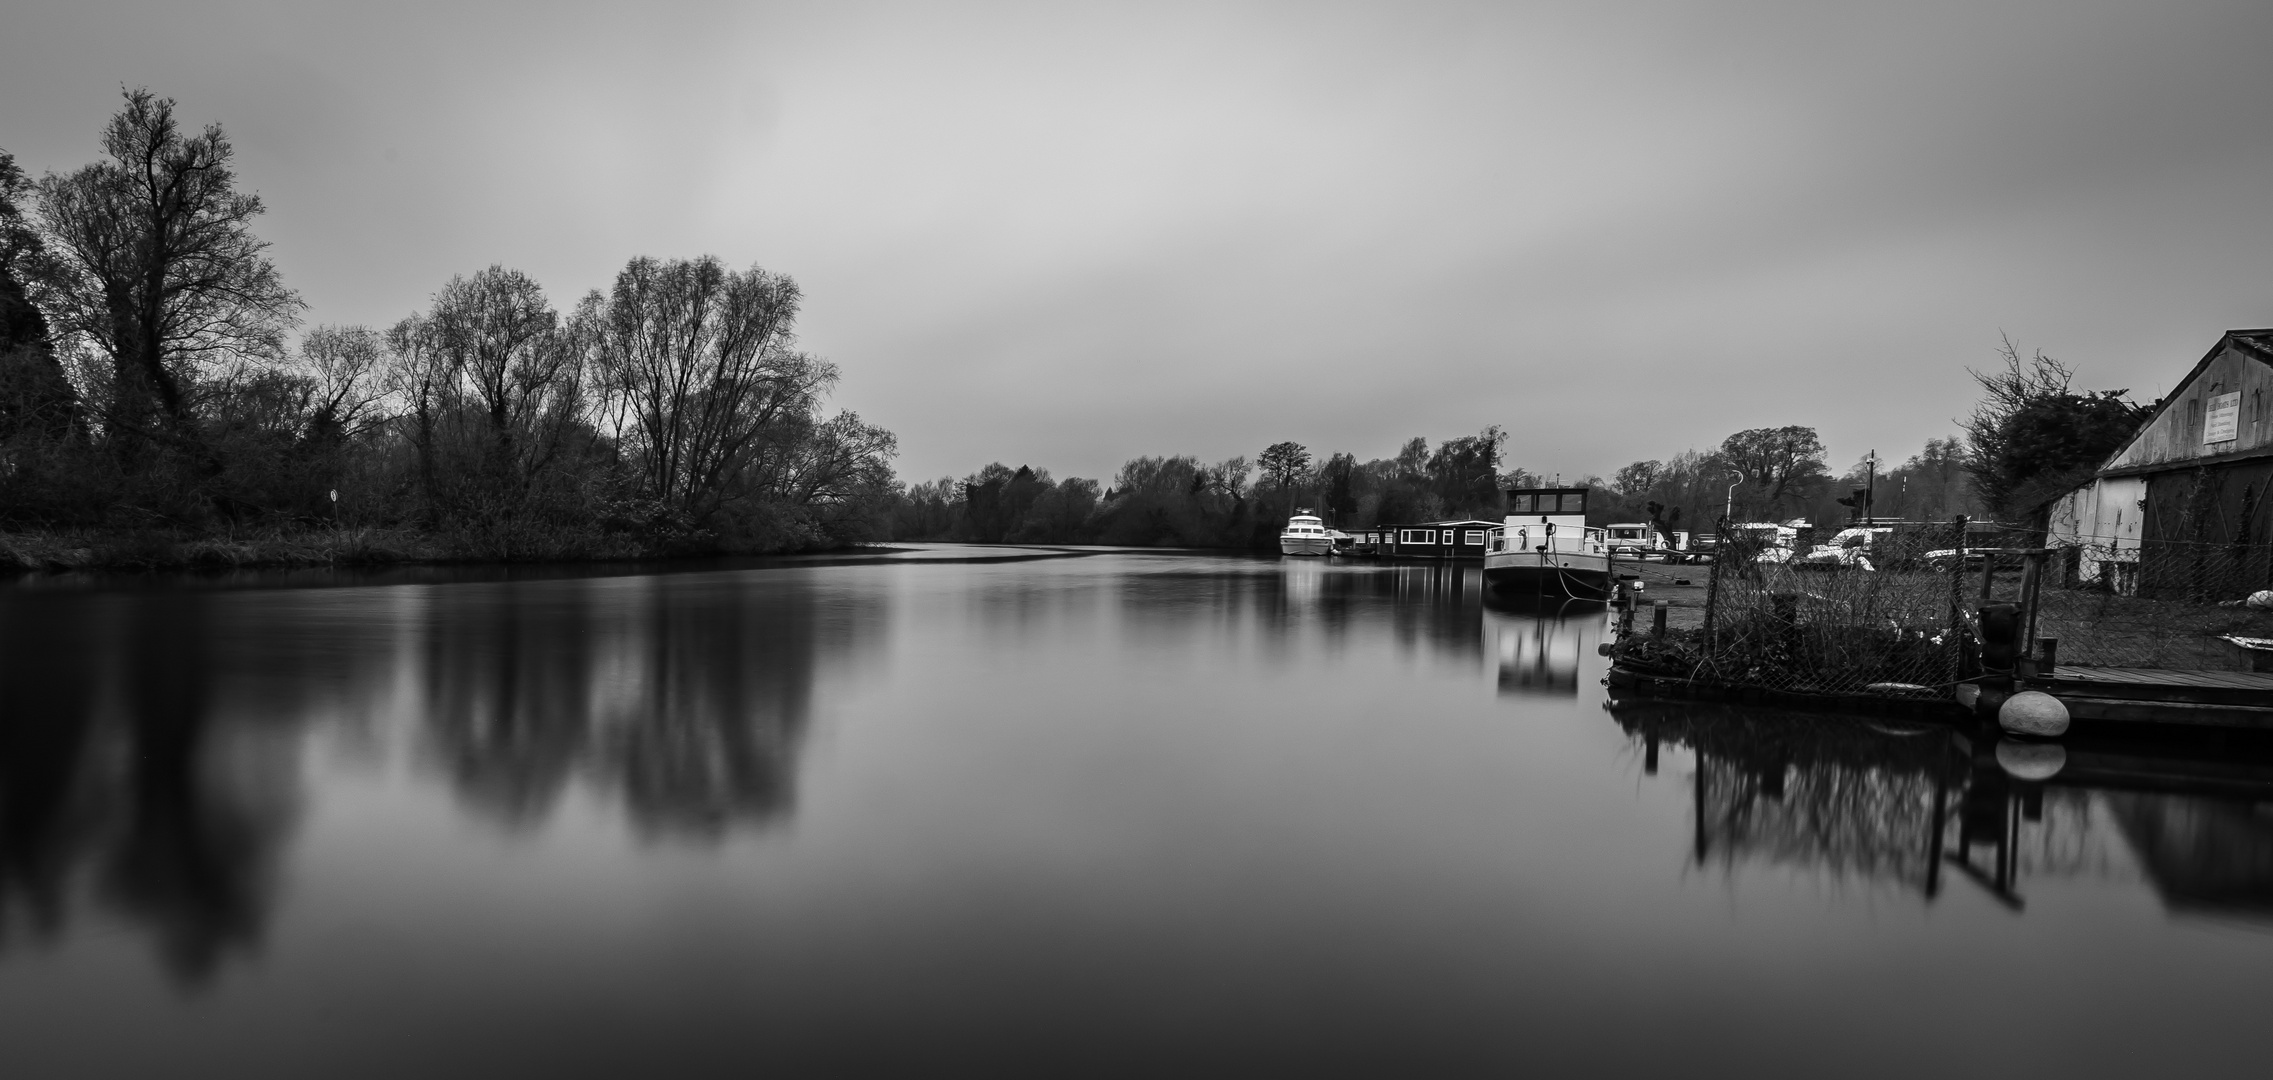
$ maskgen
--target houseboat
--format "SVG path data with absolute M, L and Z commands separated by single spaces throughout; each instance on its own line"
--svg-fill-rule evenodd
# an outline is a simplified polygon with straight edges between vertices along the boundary
M 1380 535 L 1379 550 L 1383 556 L 1408 559 L 1446 559 L 1459 558 L 1482 559 L 1490 549 L 1492 535 L 1502 523 L 1481 519 L 1465 519 L 1414 524 L 1383 526 L 1377 530 Z
M 1613 585 L 1610 548 L 1604 529 L 1585 525 L 1588 488 L 1521 488 L 1508 490 L 1504 523 L 1493 536 L 1484 561 L 1486 583 L 1504 593 L 1573 597 L 1580 599 L 1608 599 Z
M 1282 554 L 1292 556 L 1328 556 L 1334 549 L 1333 533 L 1326 528 L 1321 518 L 1307 510 L 1297 510 L 1279 536 Z

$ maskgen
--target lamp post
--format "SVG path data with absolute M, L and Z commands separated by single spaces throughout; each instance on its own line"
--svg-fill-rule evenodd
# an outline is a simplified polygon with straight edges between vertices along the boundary
M 1733 489 L 1744 481 L 1746 475 L 1740 470 L 1732 470 L 1731 475 L 1736 478 L 1728 485 L 1727 498 L 1724 508 L 1724 521 L 1733 518 Z
M 1873 524 L 1873 515 L 1875 488 L 1875 470 L 1877 462 L 1875 448 L 1866 455 L 1866 488 L 1862 507 L 1863 525 L 1867 527 Z

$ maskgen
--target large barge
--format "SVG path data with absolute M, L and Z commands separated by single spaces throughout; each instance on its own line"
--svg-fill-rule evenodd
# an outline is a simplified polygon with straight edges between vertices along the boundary
M 1485 581 L 1494 589 L 1506 594 L 1551 596 L 1593 600 L 1609 599 L 1613 587 L 1612 556 L 1604 529 L 1585 525 L 1589 489 L 1582 487 L 1508 489 L 1505 519 L 1484 556 Z

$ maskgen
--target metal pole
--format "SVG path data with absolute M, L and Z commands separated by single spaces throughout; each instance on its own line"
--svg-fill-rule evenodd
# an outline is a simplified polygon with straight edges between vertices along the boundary
M 1728 486 L 1727 497 L 1724 507 L 1724 526 L 1726 521 L 1733 519 L 1733 493 L 1734 487 L 1739 486 L 1745 479 L 1745 474 L 1740 470 L 1732 470 L 1732 474 L 1736 479 Z
M 1876 458 L 1875 449 L 1872 449 L 1866 457 L 1866 489 L 1863 504 L 1863 525 L 1867 527 L 1873 524 L 1875 492 L 1875 474 Z

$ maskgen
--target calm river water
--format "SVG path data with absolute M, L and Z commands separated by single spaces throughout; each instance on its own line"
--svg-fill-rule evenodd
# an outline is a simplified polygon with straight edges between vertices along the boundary
M 2273 822 L 2260 773 L 2079 755 L 2049 784 L 2018 782 L 1938 729 L 1786 720 L 1737 711 L 1605 706 L 1600 612 L 1511 612 L 1485 602 L 1473 571 L 1121 553 L 1008 562 L 928 558 L 633 575 L 197 587 L 17 588 L 0 595 L 0 1066 L 6 1076 L 593 1076 L 902 1073 L 1469 1075 L 1518 1067 L 1566 1075 L 2264 1075 L 2264 990 L 2273 980 Z

